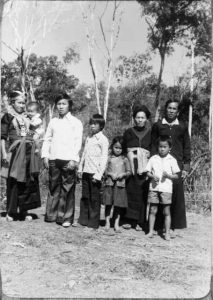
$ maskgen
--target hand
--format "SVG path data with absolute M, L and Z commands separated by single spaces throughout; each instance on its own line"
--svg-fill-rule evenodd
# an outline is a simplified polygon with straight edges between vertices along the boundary
M 170 178 L 170 175 L 165 171 L 163 171 L 162 178 L 162 179 L 166 178 Z
M 186 170 L 182 170 L 181 178 L 182 177 L 184 179 L 188 176 L 188 172 Z
M 74 170 L 76 167 L 76 162 L 72 160 L 70 160 L 67 165 L 67 169 L 72 170 Z
M 160 178 L 154 175 L 153 174 L 153 179 L 157 185 L 159 182 Z
M 98 180 L 94 178 L 92 178 L 92 182 L 95 183 L 97 183 Z
M 44 158 L 43 160 L 44 166 L 46 169 L 49 169 L 49 159 L 48 158 Z
M 117 180 L 118 178 L 117 174 L 112 174 L 110 175 L 113 181 Z
M 77 172 L 77 176 L 79 180 L 80 179 L 81 181 L 82 177 L 82 172 Z
M 121 174 L 117 176 L 117 180 L 122 180 L 125 176 L 126 174 L 125 173 L 121 173 Z

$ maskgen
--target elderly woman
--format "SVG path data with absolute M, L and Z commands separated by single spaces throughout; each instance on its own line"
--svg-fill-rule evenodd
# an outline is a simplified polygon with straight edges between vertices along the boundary
M 146 175 L 145 170 L 148 160 L 150 154 L 151 138 L 151 128 L 149 121 L 150 113 L 146 106 L 142 105 L 134 108 L 133 111 L 133 117 L 135 125 L 125 131 L 123 136 L 124 140 L 124 143 L 128 158 L 130 162 L 132 174 L 127 181 L 127 186 L 128 206 L 125 217 L 127 222 L 128 223 L 123 225 L 124 229 L 134 228 L 138 231 L 144 227 L 146 212 L 146 201 L 148 189 L 148 183 L 146 179 Z
M 7 221 L 13 221 L 17 214 L 18 211 L 21 219 L 26 219 L 30 220 L 33 218 L 29 215 L 27 215 L 27 210 L 34 209 L 41 206 L 38 177 L 39 171 L 39 154 L 35 152 L 35 143 L 32 137 L 28 135 L 29 123 L 25 114 L 25 95 L 18 91 L 14 91 L 9 95 L 10 101 L 10 105 L 7 113 L 4 114 L 1 120 L 1 142 L 2 164 L 4 166 L 8 166 L 7 183 L 7 213 L 6 217 Z M 9 144 L 9 150 L 7 153 L 6 140 Z

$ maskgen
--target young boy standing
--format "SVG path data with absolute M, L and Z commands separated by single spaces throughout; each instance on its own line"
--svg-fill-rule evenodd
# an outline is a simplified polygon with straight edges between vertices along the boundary
M 105 125 L 105 121 L 102 115 L 98 114 L 94 114 L 90 120 L 90 125 L 91 135 L 87 137 L 85 144 L 84 150 L 82 156 L 79 166 L 78 172 L 80 177 L 82 176 L 82 196 L 80 204 L 80 215 L 78 221 L 79 224 L 90 227 L 96 229 L 99 227 L 100 217 L 100 212 L 101 204 L 100 197 L 101 179 L 105 170 L 107 162 L 108 156 L 108 151 L 109 143 L 107 138 L 102 132 Z
M 170 232 L 171 220 L 170 209 L 172 197 L 173 180 L 178 179 L 178 172 L 180 172 L 177 162 L 175 158 L 169 154 L 172 146 L 171 138 L 168 136 L 160 136 L 158 140 L 158 154 L 151 157 L 148 163 L 146 168 L 147 174 L 151 179 L 148 198 L 148 203 L 150 203 L 149 222 L 149 232 L 146 237 L 153 237 L 154 226 L 159 203 L 163 205 L 164 222 L 165 230 L 165 239 L 170 241 Z

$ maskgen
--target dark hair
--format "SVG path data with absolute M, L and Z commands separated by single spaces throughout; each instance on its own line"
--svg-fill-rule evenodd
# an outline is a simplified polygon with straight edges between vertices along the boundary
M 136 116 L 138 112 L 144 112 L 148 120 L 150 116 L 151 115 L 149 110 L 148 109 L 145 105 L 140 105 L 138 106 L 137 106 L 133 108 L 133 118 L 135 119 Z
M 167 142 L 170 148 L 172 147 L 172 140 L 170 136 L 166 135 L 161 135 L 157 140 L 157 144 L 159 147 L 159 143 L 162 142 Z
M 35 107 L 35 108 L 38 113 L 40 109 L 40 105 L 36 102 L 29 102 L 31 103 L 27 103 L 26 108 L 27 109 L 34 107 Z
M 114 144 L 118 143 L 116 142 L 120 143 L 120 144 L 122 148 L 122 155 L 124 152 L 124 141 L 123 136 L 118 136 L 114 137 L 110 146 L 111 152 L 113 149 Z
M 102 115 L 98 114 L 94 114 L 90 119 L 89 122 L 90 126 L 92 124 L 98 123 L 96 124 L 99 124 L 101 130 L 103 130 L 105 126 L 105 121 Z
M 21 96 L 22 98 L 23 96 L 23 101 L 24 99 L 26 103 L 26 94 L 22 92 L 17 90 L 18 91 L 11 91 L 8 95 L 8 96 L 10 99 L 11 103 L 12 103 L 16 100 L 14 99 Z
M 165 106 L 165 112 L 167 108 L 170 103 L 177 103 L 178 105 L 178 112 L 180 108 L 180 101 L 176 99 L 170 99 L 166 101 Z
M 58 95 L 55 99 L 55 105 L 57 105 L 57 104 L 60 100 L 65 99 L 68 101 L 69 105 L 69 111 L 71 111 L 73 104 L 72 100 L 69 95 L 65 93 L 62 93 Z

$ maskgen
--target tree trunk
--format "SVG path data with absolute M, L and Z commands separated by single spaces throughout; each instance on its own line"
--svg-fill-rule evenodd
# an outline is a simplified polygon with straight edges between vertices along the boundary
M 2 0 L 0 2 L 0 42 L 2 39 L 2 23 L 3 15 L 4 5 L 4 1 Z M 1 90 L 1 65 L 2 49 L 2 43 L 0 43 L 0 101 L 2 100 L 1 97 L 1 93 L 2 95 Z
M 160 112 L 160 96 L 161 86 L 162 76 L 164 68 L 165 58 L 165 53 L 166 53 L 164 49 L 162 52 L 160 52 L 161 61 L 159 75 L 158 77 L 157 88 L 155 100 L 155 106 L 156 110 L 155 117 L 155 122 L 157 122 L 159 118 Z
M 192 122 L 192 104 L 193 100 L 194 84 L 194 45 L 192 40 L 191 45 L 191 83 L 190 88 L 191 96 L 189 108 L 189 116 L 188 127 L 189 135 L 191 138 Z

